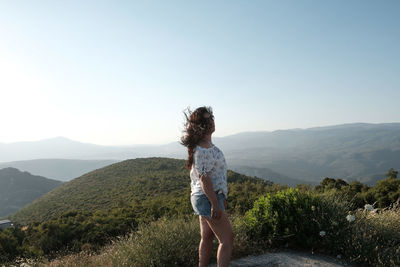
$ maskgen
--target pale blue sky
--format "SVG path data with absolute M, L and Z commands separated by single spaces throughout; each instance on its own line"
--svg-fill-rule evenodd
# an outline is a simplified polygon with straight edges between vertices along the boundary
M 400 1 L 333 0 L 329 1 L 164 1 L 13 1 L 0 1 L 0 108 L 1 120 L 0 143 L 35 140 L 61 136 L 84 142 L 108 145 L 135 144 L 157 144 L 177 141 L 181 134 L 184 109 L 189 106 L 193 109 L 201 105 L 213 106 L 216 120 L 216 136 L 224 136 L 245 131 L 271 131 L 280 129 L 303 128 L 358 122 L 377 123 L 400 121 Z

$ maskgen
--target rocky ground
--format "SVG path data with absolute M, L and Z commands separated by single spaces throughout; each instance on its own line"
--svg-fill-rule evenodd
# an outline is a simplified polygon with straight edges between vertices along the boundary
M 232 260 L 230 266 L 234 267 L 267 266 L 292 267 L 303 266 L 320 266 L 327 267 L 350 266 L 356 266 L 347 263 L 341 259 L 318 254 L 314 254 L 310 252 L 290 250 L 288 249 L 286 250 L 277 251 L 255 256 L 250 256 L 238 259 Z M 217 266 L 215 263 L 210 265 L 213 267 Z

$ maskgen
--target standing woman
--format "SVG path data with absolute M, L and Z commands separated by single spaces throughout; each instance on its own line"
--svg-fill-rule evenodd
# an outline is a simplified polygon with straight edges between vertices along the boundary
M 212 108 L 203 106 L 198 108 L 192 112 L 188 108 L 188 114 L 184 113 L 186 118 L 185 124 L 184 135 L 181 139 L 181 143 L 188 148 L 188 158 L 186 162 L 186 168 L 190 170 L 191 186 L 191 203 L 195 214 L 199 215 L 201 238 L 199 246 L 199 267 L 207 266 L 212 253 L 212 243 L 215 235 L 219 242 L 217 255 L 218 267 L 229 266 L 233 244 L 233 231 L 225 210 L 226 206 L 226 200 L 228 192 L 227 187 L 227 167 L 224 155 L 221 150 L 212 143 L 211 136 L 215 129 L 214 119 Z

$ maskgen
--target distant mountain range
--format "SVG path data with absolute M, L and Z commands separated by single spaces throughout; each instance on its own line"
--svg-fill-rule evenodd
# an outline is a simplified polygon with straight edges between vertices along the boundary
M 38 159 L 34 160 L 29 160 L 8 162 L 0 163 L 0 169 L 7 167 L 11 167 L 37 175 L 38 175 L 61 181 L 68 181 L 80 176 L 86 173 L 105 166 L 118 162 L 117 160 L 85 160 L 63 159 Z
M 6 144 L 0 143 L 0 162 L 5 162 L 38 159 L 69 159 L 110 160 L 122 160 L 130 158 L 145 157 L 150 157 L 155 154 L 166 154 L 173 156 L 177 151 L 182 156 L 184 151 L 183 147 L 178 144 L 173 143 L 165 145 L 143 145 L 121 146 L 105 146 L 79 142 L 62 137 L 56 137 L 54 138 L 37 141 L 21 142 Z
M 299 182 L 315 184 L 325 177 L 340 178 L 348 181 L 357 180 L 372 185 L 384 177 L 389 168 L 400 169 L 400 123 L 369 124 L 365 123 L 356 123 L 332 126 L 303 129 L 282 130 L 270 132 L 246 132 L 224 137 L 213 137 L 213 142 L 224 152 L 230 169 L 246 174 L 257 173 L 263 178 L 277 183 L 293 185 Z M 9 144 L 0 144 L 0 161 L 16 161 L 36 159 L 49 159 L 53 158 L 62 159 L 109 160 L 117 161 L 131 158 L 148 157 L 167 157 L 181 159 L 186 158 L 186 149 L 177 142 L 161 145 L 102 146 L 78 142 L 61 137 L 34 142 L 24 142 Z M 51 178 L 63 176 L 53 174 Z M 87 167 L 85 171 L 97 167 Z
M 289 185 L 287 186 L 293 187 L 297 185 L 298 184 L 310 184 L 312 187 L 318 184 L 319 184 L 320 181 L 306 181 L 294 179 L 284 175 L 275 172 L 267 168 L 263 168 L 253 167 L 248 166 L 234 165 L 231 169 L 236 172 L 249 176 L 254 177 L 258 177 L 263 179 L 269 181 L 283 185 Z
M 44 177 L 32 175 L 27 172 L 22 172 L 14 168 L 5 168 L 0 170 L 0 218 L 13 213 L 44 194 L 61 185 L 62 182 L 54 180 L 48 179 Z
M 254 167 L 267 168 L 287 177 L 313 182 L 320 181 L 323 177 L 340 178 L 350 181 L 355 179 L 373 186 L 378 180 L 385 178 L 385 173 L 391 168 L 400 169 L 400 123 L 380 124 L 359 124 L 349 124 L 327 127 L 320 127 L 301 130 L 296 130 L 277 131 L 269 133 L 262 132 L 256 133 L 245 133 L 224 138 L 220 145 L 228 147 L 224 150 L 231 165 L 242 165 Z M 239 148 L 233 150 L 228 144 L 237 143 Z

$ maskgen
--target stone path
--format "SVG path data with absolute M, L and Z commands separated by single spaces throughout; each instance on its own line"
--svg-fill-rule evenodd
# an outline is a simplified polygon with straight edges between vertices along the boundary
M 313 254 L 310 252 L 306 252 L 291 250 L 284 250 L 286 251 L 270 252 L 262 255 L 254 256 L 250 256 L 243 258 L 232 260 L 230 266 L 233 267 L 248 267 L 253 266 L 255 267 L 268 266 L 290 267 L 311 266 L 331 267 L 348 266 L 354 266 L 347 263 L 343 260 L 327 256 L 317 254 Z M 211 264 L 210 267 L 217 267 L 217 264 Z

